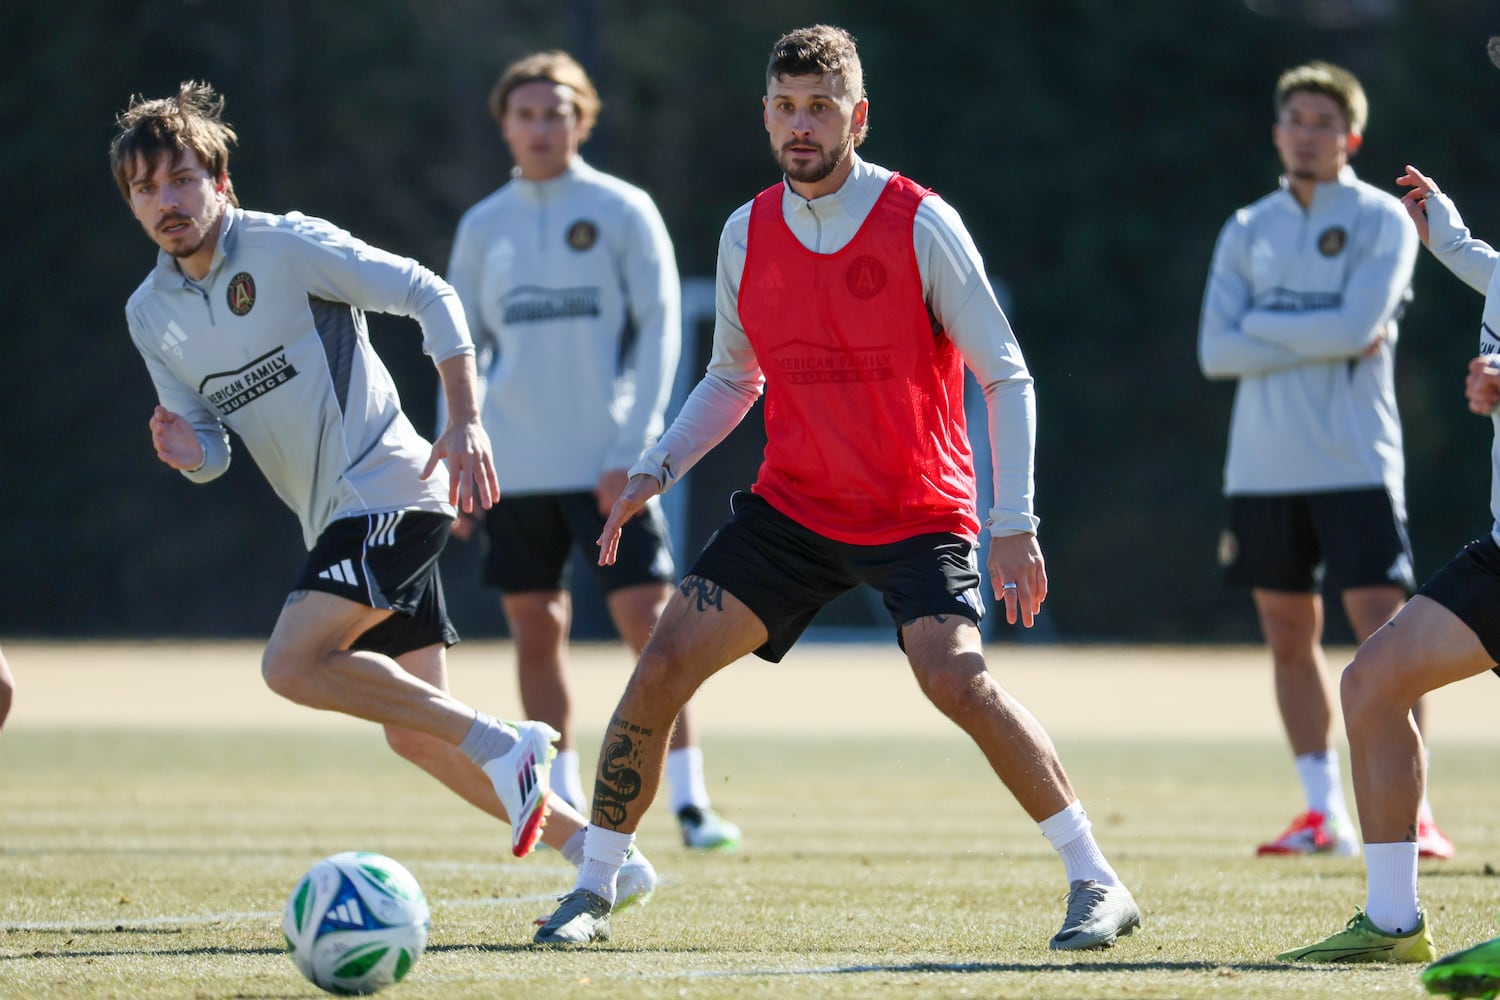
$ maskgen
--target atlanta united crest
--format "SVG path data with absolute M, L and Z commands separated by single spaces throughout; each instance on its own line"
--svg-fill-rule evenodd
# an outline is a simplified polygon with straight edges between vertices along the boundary
M 243 316 L 249 313 L 255 304 L 256 296 L 255 286 L 252 276 L 246 272 L 240 272 L 233 276 L 229 283 L 226 294 L 228 305 L 232 313 L 237 316 Z
M 597 226 L 592 222 L 587 220 L 577 220 L 569 227 L 566 233 L 566 242 L 573 250 L 581 252 L 589 249 L 596 243 L 598 236 Z
M 877 258 L 865 254 L 851 262 L 846 273 L 846 282 L 849 292 L 855 297 L 862 300 L 871 299 L 882 291 L 887 282 L 887 274 L 884 264 Z
M 1339 226 L 1333 226 L 1323 231 L 1318 238 L 1317 246 L 1320 252 L 1326 257 L 1332 257 L 1341 252 L 1347 243 L 1348 235 L 1346 230 Z

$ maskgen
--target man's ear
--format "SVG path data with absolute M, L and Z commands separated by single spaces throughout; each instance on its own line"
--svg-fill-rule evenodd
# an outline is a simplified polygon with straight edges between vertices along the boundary
M 856 136 L 862 134 L 867 124 L 868 116 L 869 102 L 867 98 L 858 102 L 855 106 L 851 126 L 851 134 Z
M 1360 133 L 1354 132 L 1350 132 L 1347 137 L 1346 144 L 1346 149 L 1349 155 L 1355 154 L 1360 148 L 1363 142 L 1363 137 Z

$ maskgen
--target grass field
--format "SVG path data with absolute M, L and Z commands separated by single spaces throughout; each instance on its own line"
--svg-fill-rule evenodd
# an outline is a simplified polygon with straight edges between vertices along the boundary
M 1063 956 L 1045 948 L 1063 913 L 1063 870 L 1044 839 L 988 772 L 978 753 L 923 703 L 893 647 L 805 645 L 780 666 L 742 663 L 709 683 L 697 702 L 715 803 L 745 827 L 746 849 L 735 855 L 692 855 L 680 848 L 665 807 L 649 814 L 639 839 L 665 880 L 652 905 L 616 919 L 613 943 L 570 954 L 530 950 L 531 923 L 573 879 L 555 852 L 511 860 L 506 832 L 388 752 L 374 727 L 281 704 L 258 684 L 255 645 L 93 646 L 5 642 L 21 691 L 0 745 L 0 997 L 317 997 L 283 953 L 279 921 L 286 894 L 312 861 L 341 849 L 369 849 L 397 857 L 418 877 L 434 907 L 429 951 L 392 997 L 1184 997 L 1275 998 L 1424 996 L 1413 967 L 1287 967 L 1271 956 L 1337 929 L 1364 897 L 1359 859 L 1254 859 L 1250 850 L 1294 813 L 1300 797 L 1271 703 L 1269 672 L 1259 651 L 1005 647 L 991 657 L 995 671 L 1049 726 L 1108 853 L 1144 907 L 1144 929 L 1109 951 Z M 1459 857 L 1423 866 L 1423 896 L 1441 952 L 1492 936 L 1500 895 L 1500 800 L 1492 786 L 1500 735 L 1489 721 L 1500 687 L 1480 678 L 1433 700 L 1433 801 Z M 453 652 L 454 691 L 493 712 L 515 706 L 508 646 L 476 643 Z M 586 760 L 629 667 L 615 649 L 582 649 L 574 676 Z

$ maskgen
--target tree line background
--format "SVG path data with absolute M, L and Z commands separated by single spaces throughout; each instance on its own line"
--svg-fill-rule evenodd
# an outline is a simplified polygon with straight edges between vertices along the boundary
M 956 4 L 846 0 L 715 5 L 669 0 L 258 0 L 236 4 L 160 0 L 81 7 L 17 0 L 0 11 L 0 135 L 1 280 L 7 316 L 0 376 L 0 636 L 266 635 L 303 555 L 297 526 L 241 450 L 226 478 L 197 488 L 155 461 L 145 427 L 155 394 L 126 333 L 122 305 L 153 264 L 154 249 L 122 203 L 106 163 L 114 119 L 133 92 L 161 97 L 186 78 L 207 79 L 222 91 L 242 142 L 230 164 L 242 205 L 273 211 L 304 210 L 443 271 L 459 214 L 508 178 L 509 162 L 484 100 L 507 62 L 535 48 L 567 47 L 590 69 L 606 103 L 586 159 L 651 191 L 673 235 L 683 276 L 712 275 L 718 231 L 731 211 L 778 177 L 759 116 L 766 52 L 780 32 L 818 19 L 846 26 L 861 41 L 873 131 L 861 154 L 933 187 L 961 212 L 995 278 L 1009 289 L 1009 313 L 1038 384 L 1037 500 L 1052 589 L 1044 614 L 1051 638 L 1182 642 L 1256 639 L 1249 598 L 1223 586 L 1214 554 L 1224 515 L 1219 485 L 1233 385 L 1206 382 L 1195 364 L 1198 311 L 1214 237 L 1231 212 L 1274 188 L 1279 168 L 1270 140 L 1272 87 L 1281 70 L 1312 57 L 1341 62 L 1363 78 L 1373 111 L 1356 171 L 1388 190 L 1405 163 L 1415 163 L 1453 195 L 1478 236 L 1500 241 L 1500 78 L 1483 49 L 1500 24 L 1495 0 L 1222 0 L 1142 4 L 1089 0 Z M 1419 578 L 1487 528 L 1489 423 L 1466 414 L 1460 382 L 1475 345 L 1482 300 L 1423 252 L 1399 350 L 1398 387 L 1406 432 L 1410 521 Z M 430 432 L 436 380 L 410 322 L 372 316 L 372 332 L 420 429 Z M 502 630 L 494 594 L 479 590 L 474 548 L 454 545 L 445 582 L 460 630 L 476 637 Z M 695 543 L 722 517 L 728 492 L 753 480 L 756 456 L 744 448 L 692 475 Z M 703 358 L 702 343 L 685 345 L 685 364 Z

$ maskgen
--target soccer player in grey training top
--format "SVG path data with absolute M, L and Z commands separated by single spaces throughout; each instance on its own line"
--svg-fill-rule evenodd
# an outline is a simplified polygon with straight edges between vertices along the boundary
M 134 100 L 120 117 L 110 156 L 114 176 L 137 221 L 160 248 L 155 267 L 126 304 L 127 323 L 161 401 L 148 422 L 158 459 L 196 484 L 221 476 L 230 462 L 229 430 L 234 430 L 281 499 L 298 515 L 309 554 L 277 621 L 261 661 L 265 681 L 291 701 L 381 723 L 392 747 L 471 803 L 513 824 L 512 852 L 524 857 L 542 835 L 548 808 L 547 778 L 556 732 L 541 722 L 502 723 L 455 700 L 446 690 L 445 649 L 458 639 L 445 610 L 437 563 L 456 510 L 491 507 L 499 492 L 488 439 L 479 420 L 473 350 L 460 304 L 450 285 L 414 261 L 381 250 L 320 219 L 240 209 L 228 171 L 229 146 L 237 137 L 222 117 L 223 102 L 207 84 L 184 83 L 171 98 Z M 395 385 L 366 336 L 365 309 L 416 318 L 441 377 L 450 420 L 434 445 L 423 439 L 401 411 Z M 545 839 L 559 847 L 582 828 L 582 817 L 560 802 Z M 638 860 L 636 890 L 655 881 Z
M 1427 779 L 1422 736 L 1411 718 L 1410 707 L 1425 693 L 1495 668 L 1500 657 L 1500 419 L 1500 252 L 1468 232 L 1453 201 L 1427 176 L 1410 165 L 1396 183 L 1410 189 L 1402 200 L 1423 242 L 1444 265 L 1470 287 L 1485 294 L 1476 355 L 1469 363 L 1464 393 L 1470 412 L 1490 418 L 1494 434 L 1490 455 L 1492 530 L 1484 537 L 1469 543 L 1428 581 L 1390 623 L 1363 643 L 1342 678 L 1342 706 L 1351 749 L 1354 788 L 1364 844 L 1367 881 L 1366 903 L 1341 930 L 1319 942 L 1280 954 L 1281 961 L 1432 963 L 1435 950 L 1429 922 L 1418 901 L 1419 811 Z M 1496 939 L 1439 960 L 1422 974 L 1429 992 L 1471 997 L 1494 996 L 1500 988 L 1500 939 Z M 1491 58 L 1500 67 L 1500 37 L 1490 41 Z
M 2 650 L 0 652 L 0 728 L 2 728 L 12 706 L 15 686 L 14 679 Z
M 496 587 L 515 643 L 523 707 L 530 718 L 546 722 L 562 732 L 551 778 L 553 791 L 581 810 L 585 802 L 571 730 L 566 655 L 572 610 L 566 570 L 570 553 L 577 550 L 593 568 L 616 629 L 638 656 L 666 604 L 675 575 L 666 526 L 657 504 L 626 527 L 617 564 L 597 567 L 595 542 L 636 458 L 659 437 L 679 355 L 680 293 L 673 247 L 658 211 L 647 192 L 589 166 L 578 153 L 600 113 L 600 98 L 583 67 L 563 51 L 527 55 L 504 70 L 489 100 L 515 165 L 511 180 L 468 210 L 458 224 L 448 275 L 465 309 L 487 382 L 482 417 L 495 449 L 504 497 L 488 510 L 485 582 Z M 712 810 L 688 709 L 675 726 L 667 768 L 682 838 L 689 848 L 729 849 L 739 845 L 740 830 Z
M 1323 589 L 1338 596 L 1357 639 L 1363 640 L 1392 618 L 1415 584 L 1405 523 L 1402 440 L 1393 380 L 1398 320 L 1407 301 L 1419 241 L 1397 198 L 1358 180 L 1348 162 L 1362 144 L 1368 104 L 1359 80 L 1339 67 L 1316 61 L 1286 71 L 1276 83 L 1273 140 L 1285 169 L 1279 189 L 1233 214 L 1219 235 L 1203 300 L 1198 358 L 1205 376 L 1237 380 L 1224 480 L 1229 522 L 1219 550 L 1231 584 L 1250 587 L 1272 657 L 1277 699 L 1307 804 L 1282 835 L 1259 846 L 1260 855 L 1357 854 L 1359 841 L 1343 795 L 1338 753 L 1331 745 L 1332 691 L 1322 655 Z M 1446 858 L 1454 852 L 1424 804 L 1421 833 L 1424 856 Z

